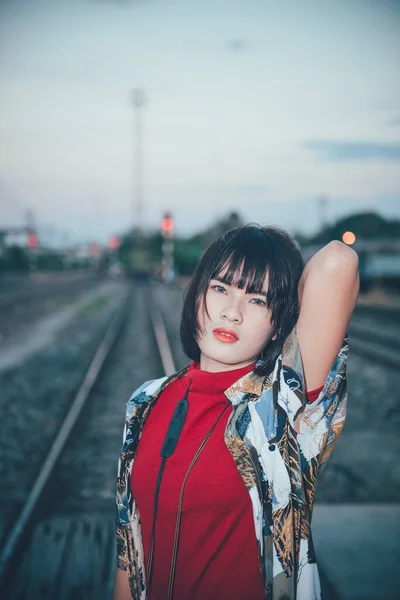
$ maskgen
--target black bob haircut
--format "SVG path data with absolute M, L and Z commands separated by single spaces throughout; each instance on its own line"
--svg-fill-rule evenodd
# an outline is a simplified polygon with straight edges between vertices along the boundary
M 264 376 L 270 373 L 288 335 L 295 325 L 299 314 L 298 285 L 304 266 L 303 259 L 293 238 L 282 229 L 275 227 L 262 227 L 256 224 L 251 224 L 230 230 L 209 246 L 197 266 L 185 291 L 180 331 L 183 350 L 188 357 L 198 363 L 200 359 L 200 350 L 197 340 L 201 331 L 198 319 L 199 308 L 206 307 L 206 296 L 211 280 L 225 271 L 223 281 L 229 285 L 233 283 L 250 294 L 261 292 L 266 274 L 268 275 L 267 306 L 271 313 L 274 340 L 270 339 L 266 344 L 259 358 L 262 362 L 257 364 L 254 370 L 256 374 Z

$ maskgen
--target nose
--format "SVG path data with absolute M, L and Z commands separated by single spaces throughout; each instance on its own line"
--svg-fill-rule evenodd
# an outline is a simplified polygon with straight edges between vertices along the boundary
M 221 317 L 227 321 L 238 323 L 242 323 L 243 317 L 240 301 L 239 299 L 230 298 L 228 297 L 226 302 L 221 313 Z

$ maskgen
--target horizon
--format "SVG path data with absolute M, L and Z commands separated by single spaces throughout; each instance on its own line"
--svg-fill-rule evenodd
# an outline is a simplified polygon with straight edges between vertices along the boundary
M 67 4 L 50 0 L 3 0 L 0 5 L 0 111 L 7 117 L 0 122 L 0 199 L 3 224 L 16 226 L 34 222 L 45 240 L 96 241 L 104 244 L 107 238 L 141 224 L 146 229 L 157 229 L 165 211 L 172 212 L 179 236 L 192 236 L 231 211 L 238 211 L 246 222 L 275 225 L 310 236 L 322 224 L 359 211 L 378 211 L 385 218 L 400 219 L 400 28 L 400 5 L 390 0 L 360 0 L 325 2 L 306 0 L 300 7 L 297 2 L 230 1 L 212 2 L 152 1 L 72 0 Z M 144 89 L 147 100 L 142 110 L 142 171 L 137 170 L 135 123 L 137 114 L 131 104 L 133 89 Z M 141 179 L 144 208 L 141 217 L 136 209 Z

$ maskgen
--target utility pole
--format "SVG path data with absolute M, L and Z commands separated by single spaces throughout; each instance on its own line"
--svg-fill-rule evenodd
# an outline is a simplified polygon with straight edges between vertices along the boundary
M 142 227 L 143 208 L 143 108 L 146 102 L 145 90 L 138 88 L 133 89 L 132 102 L 134 109 L 133 145 L 134 159 L 134 164 L 133 175 L 134 177 L 132 189 L 133 197 L 133 226 L 138 228 Z
M 327 224 L 327 210 L 328 198 L 326 195 L 322 195 L 317 198 L 317 202 L 319 215 L 319 222 L 320 230 L 322 231 L 326 228 Z

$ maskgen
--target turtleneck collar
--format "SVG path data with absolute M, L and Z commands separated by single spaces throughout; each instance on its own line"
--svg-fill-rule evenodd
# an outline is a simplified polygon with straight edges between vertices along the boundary
M 210 372 L 201 370 L 198 363 L 192 362 L 190 365 L 185 377 L 186 380 L 191 383 L 190 393 L 215 394 L 220 394 L 224 392 L 243 376 L 251 372 L 255 368 L 255 363 L 241 368 L 228 371 L 218 372 Z

